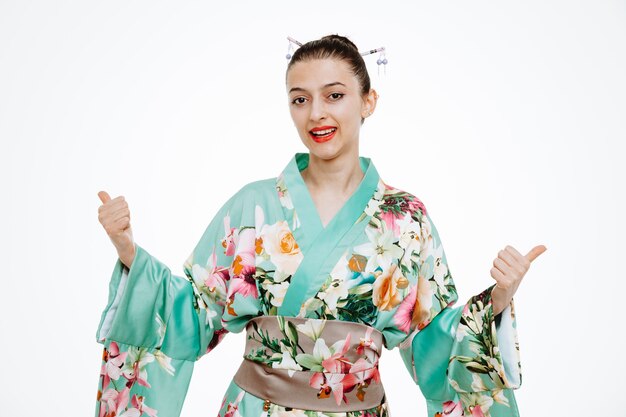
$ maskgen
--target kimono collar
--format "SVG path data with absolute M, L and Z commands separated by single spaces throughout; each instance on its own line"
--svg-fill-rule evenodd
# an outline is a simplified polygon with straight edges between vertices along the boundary
M 323 228 L 318 212 L 300 172 L 309 164 L 309 153 L 296 153 L 283 171 L 282 176 L 294 210 L 287 209 L 286 217 L 292 226 L 293 235 L 304 257 L 293 275 L 282 304 L 278 308 L 277 315 L 294 316 L 302 313 L 301 307 L 306 300 L 314 296 L 326 281 L 330 271 L 342 255 L 358 236 L 361 236 L 368 223 L 368 216 L 365 211 L 380 182 L 378 173 L 370 159 L 365 157 L 358 157 L 364 176 L 356 189 L 327 225 Z
M 364 176 L 356 189 L 348 200 L 327 225 L 323 227 L 318 213 L 305 182 L 302 177 L 301 173 L 309 164 L 310 153 L 295 153 L 283 171 L 285 184 L 291 196 L 292 202 L 303 228 L 307 231 L 310 237 L 316 236 L 322 229 L 334 228 L 336 222 L 347 223 L 349 227 L 357 220 L 366 208 L 376 189 L 379 181 L 379 174 L 370 158 L 359 156 L 360 169 L 364 172 Z

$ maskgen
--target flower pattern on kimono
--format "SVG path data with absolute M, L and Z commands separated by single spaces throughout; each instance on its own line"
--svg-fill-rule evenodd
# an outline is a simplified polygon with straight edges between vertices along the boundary
M 433 256 L 434 267 L 433 276 L 435 280 L 440 287 L 444 287 L 445 285 L 444 279 L 448 272 L 447 264 L 443 260 L 443 247 L 440 243 L 437 247 L 433 248 L 432 256 Z
M 276 269 L 290 275 L 293 275 L 303 259 L 303 255 L 286 221 L 279 221 L 271 225 L 264 225 L 260 233 L 260 235 L 263 240 L 264 249 L 270 257 L 270 261 L 276 266 Z
M 308 417 L 312 414 L 307 413 L 303 410 L 295 409 L 290 409 L 288 410 L 283 407 L 277 406 L 276 405 L 270 408 L 270 413 L 269 417 Z M 319 412 L 319 416 L 323 415 Z M 260 417 L 265 417 L 265 414 Z
M 385 224 L 387 228 L 393 231 L 394 235 L 398 236 L 401 234 L 400 227 L 398 220 L 403 218 L 407 213 L 412 216 L 418 212 L 425 213 L 425 207 L 421 201 L 411 194 L 386 184 L 385 183 L 384 195 L 382 199 L 383 203 L 379 208 L 378 216 Z
M 463 309 L 455 337 L 458 343 L 459 339 L 464 342 L 465 349 L 459 351 L 450 357 L 451 363 L 459 362 L 462 366 L 456 371 L 471 377 L 471 383 L 468 388 L 467 381 L 462 389 L 455 378 L 448 378 L 450 384 L 459 394 L 465 409 L 475 414 L 482 413 L 486 416 L 490 415 L 488 409 L 494 401 L 510 407 L 509 401 L 502 389 L 513 384 L 507 379 L 497 343 L 495 337 L 496 327 L 493 317 L 493 311 L 491 307 L 490 290 L 488 289 L 480 294 L 471 298 Z
M 332 347 L 333 354 L 329 351 L 323 343 L 319 344 L 324 358 L 322 361 L 322 365 L 325 371 L 329 372 L 340 373 L 346 372 L 349 368 L 349 363 L 344 356 L 348 350 L 350 345 L 351 334 L 349 332 L 340 350 L 341 341 L 336 342 Z M 318 346 L 318 342 L 324 340 L 320 338 L 316 342 L 316 346 Z
M 345 369 L 346 360 L 342 356 L 348 351 L 351 334 L 348 334 L 345 340 L 339 340 L 329 347 L 323 338 L 317 338 L 314 345 L 312 354 L 305 353 L 297 354 L 296 361 L 302 366 L 312 371 L 341 372 Z
M 106 411 L 103 407 L 100 411 L 100 416 L 113 416 L 138 417 L 140 414 L 137 409 L 126 410 L 130 397 L 130 387 L 126 387 L 121 391 L 117 391 L 111 388 L 102 394 L 101 401 L 106 402 L 108 409 L 112 411 L 110 414 L 105 414 Z
M 232 300 L 234 295 L 238 293 L 245 297 L 251 296 L 258 299 L 258 292 L 256 282 L 254 275 L 256 271 L 255 244 L 255 232 L 253 228 L 245 228 L 240 231 L 235 255 L 231 266 L 232 275 L 228 290 L 228 298 Z
M 147 372 L 144 367 L 149 363 L 153 362 L 155 359 L 154 355 L 144 348 L 139 348 L 131 347 L 128 351 L 128 356 L 122 371 L 126 379 L 130 382 L 137 382 L 138 384 L 149 388 L 150 386 L 147 380 Z
M 272 362 L 272 368 L 284 369 L 288 370 L 289 375 L 291 378 L 296 371 L 302 371 L 303 369 L 294 359 L 291 355 L 290 351 L 285 348 L 282 350 L 281 361 L 279 362 Z
M 336 316 L 338 303 L 346 299 L 349 293 L 347 286 L 347 282 L 343 279 L 333 279 L 330 283 L 326 289 L 318 294 L 318 298 L 326 303 L 326 308 L 329 314 Z
M 401 271 L 395 263 L 378 275 L 373 285 L 373 302 L 380 311 L 387 311 L 393 309 L 399 304 L 400 304 L 403 298 L 399 287 L 399 283 L 402 278 L 406 280 Z
M 289 281 L 282 281 L 282 282 L 271 284 L 271 283 L 266 285 L 266 289 L 269 291 L 272 296 L 270 300 L 271 304 L 277 307 L 281 306 L 288 289 L 289 285 Z
M 475 417 L 490 417 L 490 413 L 489 411 L 494 402 L 493 398 L 489 395 L 482 392 L 476 392 L 472 393 L 464 393 L 460 395 L 463 407 L 471 413 L 470 416 Z
M 134 410 L 137 410 L 138 414 L 136 415 L 139 416 L 145 413 L 151 417 L 156 417 L 158 411 L 148 406 L 144 403 L 144 396 L 138 396 L 134 394 L 131 401 Z
M 296 325 L 296 329 L 300 332 L 304 334 L 314 341 L 316 341 L 320 336 L 324 328 L 326 320 L 312 319 L 307 319 L 304 323 Z
M 368 327 L 365 333 L 364 337 L 360 338 L 360 342 L 356 349 L 357 354 L 365 357 L 370 363 L 374 363 L 380 355 L 380 351 L 378 347 L 371 337 L 374 329 L 373 327 Z
M 154 355 L 155 358 L 162 369 L 169 374 L 173 376 L 176 370 L 175 369 L 171 363 L 171 358 L 163 353 L 161 350 L 155 350 Z
M 159 341 L 157 346 L 161 346 L 165 337 L 166 329 L 167 327 L 165 322 L 159 313 L 155 313 L 155 321 L 158 325 L 157 332 L 159 339 Z
M 151 353 L 146 348 L 142 348 L 130 346 L 126 352 L 120 353 L 120 348 L 117 342 L 112 341 L 104 350 L 103 361 L 103 371 L 102 392 L 99 396 L 100 405 L 99 417 L 110 417 L 114 416 L 137 417 L 144 414 L 153 417 L 157 415 L 157 410 L 150 407 L 145 403 L 144 396 L 134 395 L 130 398 L 131 389 L 135 383 L 144 387 L 144 390 L 150 388 L 146 366 L 156 360 L 160 367 L 173 376 L 175 371 L 170 358 L 158 349 Z M 121 383 L 113 384 L 107 370 L 111 370 L 113 368 L 119 369 L 119 375 L 115 372 L 117 382 L 122 376 L 125 380 Z M 119 391 L 117 386 L 124 387 Z M 130 401 L 132 407 L 128 407 Z
M 442 404 L 442 410 L 440 413 L 436 413 L 435 416 L 458 417 L 464 416 L 463 408 L 460 401 L 456 402 L 452 401 L 447 401 Z
M 368 225 L 365 230 L 369 242 L 359 245 L 354 248 L 355 252 L 368 258 L 364 273 L 371 274 L 379 267 L 384 270 L 390 267 L 394 259 L 400 258 L 404 251 L 396 244 L 398 240 L 392 231 L 383 226 L 379 229 Z
M 350 272 L 348 268 L 348 261 L 346 257 L 346 253 L 344 253 L 333 269 L 330 274 L 331 279 L 330 283 L 317 293 L 316 297 L 325 302 L 330 314 L 336 315 L 337 305 L 338 301 L 345 299 L 348 295 L 348 287 L 345 279 L 346 275 Z
M 243 398 L 245 391 L 241 391 L 236 398 L 235 401 L 228 404 L 224 417 L 241 417 L 241 415 L 239 411 L 239 404 Z
M 228 332 L 228 330 L 224 328 L 220 328 L 220 329 L 214 331 L 214 334 L 205 351 L 205 353 L 208 353 L 212 351 L 221 341 Z
M 345 394 L 357 388 L 356 398 L 364 399 L 366 389 L 372 381 L 380 382 L 380 376 L 378 370 L 379 347 L 372 339 L 374 328 L 367 327 L 359 343 L 353 346 L 359 356 L 353 364 L 348 356 L 351 346 L 352 333 L 347 333 L 346 337 L 335 341 L 329 346 L 321 336 L 327 320 L 310 318 L 299 324 L 294 326 L 278 318 L 281 331 L 285 337 L 284 339 L 268 338 L 263 331 L 255 328 L 256 333 L 261 338 L 257 339 L 267 350 L 274 352 L 270 357 L 261 349 L 253 350 L 246 358 L 264 363 L 274 368 L 288 369 L 290 377 L 297 371 L 313 371 L 314 373 L 309 380 L 309 385 L 318 390 L 317 398 L 327 398 L 333 395 L 338 404 L 342 401 L 348 402 Z M 295 330 L 315 342 L 310 352 L 297 354 L 294 361 L 293 355 L 296 350 L 298 337 L 294 334 Z
M 434 291 L 429 281 L 420 273 L 416 287 L 416 298 L 411 320 L 412 326 L 420 330 L 424 328 L 430 321 L 432 317 L 432 312 Z M 437 287 L 439 290 L 441 287 Z
M 368 203 L 364 211 L 368 216 L 373 216 L 380 210 L 380 206 L 384 203 L 379 199 L 382 197 L 382 191 L 377 191 L 374 196 Z
M 403 215 L 405 216 L 395 221 L 398 228 L 398 245 L 403 249 L 404 253 L 408 253 L 419 252 L 420 249 L 418 236 L 420 232 L 420 224 L 413 219 L 410 213 L 406 213 Z M 409 264 L 406 262 L 410 261 L 410 257 L 402 255 L 402 260 L 408 268 Z
M 129 352 L 120 352 L 118 344 L 115 342 L 111 342 L 108 349 L 105 348 L 103 352 L 103 359 L 104 363 L 102 364 L 101 373 L 105 378 L 105 385 L 108 385 L 109 379 L 118 380 L 122 373 L 122 367 Z
M 255 246 L 256 264 L 257 266 L 269 259 L 269 256 L 265 250 L 262 237 L 261 232 L 265 223 L 265 215 L 262 207 L 258 203 L 255 207 L 255 224 L 254 228 L 255 232 Z
M 311 387 L 317 389 L 318 393 L 317 395 L 320 399 L 329 397 L 331 393 L 332 393 L 338 406 L 343 401 L 348 403 L 347 399 L 344 393 L 344 384 L 349 388 L 355 385 L 356 378 L 352 375 L 348 374 L 336 373 L 316 372 L 311 378 L 309 382 Z
M 280 204 L 284 207 L 290 210 L 294 209 L 293 203 L 288 190 L 286 187 L 284 180 L 284 175 L 280 174 L 277 178 L 276 187 L 279 199 Z
M 425 263 L 428 259 L 428 257 L 432 254 L 434 242 L 432 232 L 432 225 L 428 218 L 429 217 L 423 217 L 420 226 L 420 232 L 417 237 L 419 240 L 420 255 L 419 259 L 420 263 Z
M 224 229 L 225 233 L 221 243 L 224 250 L 224 254 L 227 256 L 233 256 L 236 246 L 236 228 L 230 226 L 230 215 L 226 215 L 224 218 Z
M 206 267 L 196 264 L 191 265 L 191 276 L 198 290 L 199 300 L 198 300 L 200 307 L 206 310 L 208 305 L 216 303 L 223 305 L 226 298 L 227 288 L 226 282 L 230 279 L 229 272 L 229 268 L 217 265 L 217 256 L 214 250 L 207 262 Z
M 410 290 L 408 295 L 403 299 L 398 308 L 394 314 L 393 319 L 394 323 L 398 329 L 408 334 L 412 327 L 412 318 L 415 307 L 416 300 L 417 290 L 416 286 L 412 286 Z
M 357 396 L 363 402 L 365 395 L 365 390 L 372 380 L 381 383 L 380 377 L 379 368 L 365 358 L 360 358 L 350 367 L 350 375 L 354 377 L 350 379 L 351 387 L 344 383 L 344 387 L 347 392 L 355 386 L 358 387 Z

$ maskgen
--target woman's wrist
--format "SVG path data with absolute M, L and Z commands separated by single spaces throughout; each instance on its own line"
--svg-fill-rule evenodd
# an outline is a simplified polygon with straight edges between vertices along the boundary
M 513 297 L 513 294 L 506 291 L 500 287 L 499 288 L 496 284 L 491 291 L 491 300 L 494 317 L 502 312 L 510 303 Z
M 118 251 L 118 256 L 121 262 L 129 269 L 130 269 L 133 261 L 136 254 L 136 250 L 134 242 L 133 244 L 129 249 L 121 251 Z

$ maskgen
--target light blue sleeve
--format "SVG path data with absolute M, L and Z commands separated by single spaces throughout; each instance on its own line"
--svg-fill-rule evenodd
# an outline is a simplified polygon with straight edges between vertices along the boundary
M 99 417 L 127 412 L 131 415 L 152 415 L 158 412 L 158 416 L 178 416 L 183 404 L 196 360 L 214 348 L 228 331 L 241 331 L 234 326 L 228 329 L 223 319 L 228 313 L 226 308 L 228 288 L 237 241 L 238 231 L 254 218 L 253 208 L 240 190 L 224 203 L 208 226 L 183 266 L 184 276 L 174 275 L 168 266 L 136 244 L 136 254 L 130 269 L 117 260 L 109 284 L 109 297 L 97 329 L 96 340 L 104 346 L 95 415 Z
M 430 312 L 430 319 L 414 330 L 410 336 L 400 347 L 400 353 L 407 369 L 426 398 L 429 416 L 459 415 L 506 417 L 519 415 L 513 390 L 521 386 L 521 375 L 514 307 L 513 302 L 498 316 L 494 317 L 491 299 L 492 286 L 470 299 L 462 306 L 455 307 L 456 293 L 445 254 L 437 230 L 429 217 L 425 216 L 424 220 L 427 224 L 430 245 L 422 249 L 420 266 L 424 278 L 421 283 L 443 282 L 439 292 L 455 295 L 447 305 L 435 306 Z M 438 271 L 445 274 L 445 278 L 434 276 Z

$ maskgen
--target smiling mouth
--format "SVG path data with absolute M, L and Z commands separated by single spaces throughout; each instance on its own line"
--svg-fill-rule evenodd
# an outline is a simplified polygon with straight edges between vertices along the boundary
M 313 140 L 317 142 L 324 142 L 331 139 L 334 135 L 337 129 L 336 127 L 331 127 L 333 128 L 321 129 L 316 129 L 309 131 L 309 133 Z

